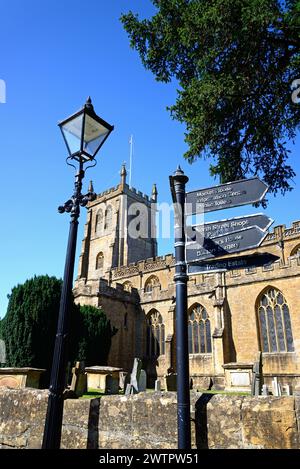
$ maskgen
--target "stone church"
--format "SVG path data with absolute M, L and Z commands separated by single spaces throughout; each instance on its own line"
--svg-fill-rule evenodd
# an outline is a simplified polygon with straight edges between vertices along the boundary
M 252 367 L 257 358 L 258 352 L 262 351 L 262 359 L 264 383 L 270 385 L 273 378 L 277 377 L 281 386 L 288 385 L 292 393 L 300 384 L 300 221 L 296 221 L 290 228 L 280 225 L 267 235 L 260 247 L 238 254 L 269 253 L 278 257 L 275 262 L 256 267 L 189 275 L 188 287 L 188 323 L 190 374 L 194 389 L 201 389 L 210 381 L 215 389 L 248 390 L 252 377 Z M 157 257 L 157 242 L 154 236 L 157 198 L 157 190 L 154 184 L 150 198 L 126 184 L 126 169 L 123 165 L 119 185 L 103 192 L 88 206 L 87 219 L 74 292 L 76 302 L 103 308 L 111 323 L 118 331 L 113 338 L 108 364 L 131 370 L 134 357 L 140 357 L 147 372 L 148 386 L 152 387 L 155 379 L 164 378 L 170 368 L 176 370 L 176 353 L 174 259 L 173 254 Z M 149 221 L 149 237 L 142 236 L 132 239 L 128 234 L 128 226 L 131 219 L 131 207 L 138 202 L 142 206 Z

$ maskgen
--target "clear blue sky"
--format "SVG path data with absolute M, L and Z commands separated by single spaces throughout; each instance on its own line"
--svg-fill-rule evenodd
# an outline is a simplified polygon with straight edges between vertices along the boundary
M 120 14 L 129 10 L 138 11 L 143 17 L 153 14 L 153 4 L 147 0 L 62 0 L 2 0 L 1 5 L 0 53 L 0 79 L 5 80 L 7 88 L 7 103 L 0 105 L 0 141 L 1 173 L 0 196 L 1 204 L 0 221 L 0 317 L 5 315 L 7 303 L 7 295 L 15 285 L 38 273 L 62 276 L 63 271 L 69 220 L 68 215 L 59 215 L 56 208 L 71 196 L 73 185 L 73 172 L 65 164 L 66 151 L 57 123 L 81 107 L 88 95 L 92 96 L 96 112 L 107 121 L 115 125 L 115 129 L 101 150 L 96 168 L 87 173 L 85 189 L 90 178 L 94 181 L 95 190 L 99 192 L 118 183 L 121 163 L 129 159 L 129 135 L 134 134 L 135 149 L 132 182 L 141 192 L 150 193 L 153 181 L 157 183 L 160 201 L 170 201 L 168 176 L 180 163 L 190 178 L 189 190 L 212 185 L 216 182 L 208 174 L 208 162 L 199 161 L 191 166 L 182 159 L 186 147 L 184 140 L 184 127 L 170 118 L 165 107 L 175 102 L 176 86 L 157 83 L 152 75 L 142 67 L 138 54 L 129 48 L 129 40 L 119 20 Z M 299 218 L 299 176 L 296 176 L 294 191 L 286 196 L 269 197 L 270 202 L 266 213 L 275 219 L 275 223 L 289 224 Z M 244 207 L 233 212 L 215 214 L 214 219 L 254 212 L 252 207 Z M 292 150 L 291 162 L 299 174 L 300 168 L 298 155 L 300 144 L 299 138 Z M 158 254 L 172 252 L 172 240 L 161 240 Z M 85 220 L 85 209 L 81 214 L 77 254 L 78 259 Z

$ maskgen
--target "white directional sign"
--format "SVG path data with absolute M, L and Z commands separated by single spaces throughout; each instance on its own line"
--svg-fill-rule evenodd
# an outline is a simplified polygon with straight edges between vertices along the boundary
M 186 215 L 221 210 L 238 206 L 255 203 L 261 201 L 264 197 L 269 187 L 262 181 L 256 177 L 255 178 L 240 180 L 212 187 L 205 189 L 201 189 L 186 193 Z

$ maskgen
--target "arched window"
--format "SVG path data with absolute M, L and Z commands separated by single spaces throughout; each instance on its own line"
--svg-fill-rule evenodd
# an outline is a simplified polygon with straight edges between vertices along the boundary
M 96 270 L 103 269 L 104 261 L 104 257 L 103 252 L 99 252 L 96 258 Z
M 195 304 L 189 309 L 188 320 L 188 333 L 189 353 L 191 354 L 212 353 L 211 337 L 211 333 L 210 320 L 205 308 L 199 304 Z
M 96 214 L 95 227 L 95 232 L 99 234 L 103 231 L 103 213 L 102 209 L 99 209 Z
M 260 296 L 258 300 L 258 318 L 260 335 L 261 349 L 264 352 L 293 352 L 294 350 L 292 331 L 288 304 L 282 293 L 276 288 L 268 287 Z
M 299 244 L 295 246 L 291 252 L 291 256 L 299 256 L 300 258 L 300 244 Z
M 124 291 L 131 292 L 132 288 L 132 283 L 129 281 L 127 281 L 123 283 L 123 287 Z
M 106 207 L 105 214 L 105 220 L 104 229 L 106 230 L 110 230 L 112 227 L 112 208 L 110 205 Z
M 148 293 L 152 292 L 154 286 L 158 286 L 160 285 L 158 277 L 153 275 L 154 276 L 149 277 L 146 282 L 145 284 L 144 291 Z
M 156 310 L 152 310 L 149 314 L 147 318 L 147 356 L 150 358 L 155 358 L 159 356 L 165 354 L 165 326 L 164 326 L 161 314 Z

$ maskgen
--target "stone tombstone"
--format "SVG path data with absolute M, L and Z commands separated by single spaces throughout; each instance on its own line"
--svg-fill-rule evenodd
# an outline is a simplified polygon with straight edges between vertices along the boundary
M 104 389 L 105 394 L 118 394 L 119 390 L 119 378 L 108 374 L 107 376 L 106 374 L 105 385 L 105 391 Z
M 279 385 L 277 377 L 274 377 L 272 381 L 272 394 L 275 396 L 280 396 L 282 395 L 280 383 Z
M 140 358 L 135 358 L 134 361 L 132 371 L 130 375 L 130 382 L 127 384 L 125 379 L 125 393 L 126 395 L 131 394 L 135 394 L 140 392 L 139 387 L 139 381 L 141 373 L 142 367 L 142 362 Z
M 147 375 L 145 370 L 141 369 L 140 371 L 140 375 L 138 381 L 138 391 L 140 392 L 144 392 L 146 391 L 147 381 Z
M 262 396 L 268 396 L 269 394 L 268 386 L 265 384 L 262 386 Z
M 130 378 L 130 374 L 126 372 L 122 371 L 124 372 L 120 372 L 119 377 L 119 388 L 123 391 L 127 390 L 126 389 L 126 387 L 129 382 Z
M 258 352 L 257 359 L 253 366 L 252 381 L 251 391 L 251 395 L 255 396 L 260 395 L 262 388 L 263 381 L 262 364 L 262 352 Z
M 156 380 L 155 383 L 155 390 L 156 392 L 160 392 L 161 390 L 161 382 L 160 380 Z
M 142 367 L 142 363 L 141 359 L 137 358 L 134 359 L 133 370 L 132 368 L 130 383 L 132 387 L 132 391 L 133 393 L 137 393 L 139 392 L 138 383 L 139 378 Z
M 132 387 L 130 383 L 129 382 L 126 386 L 125 391 L 125 395 L 130 395 L 131 393 L 131 389 Z
M 80 397 L 86 392 L 87 388 L 87 376 L 85 370 L 85 363 L 82 361 L 78 361 L 72 369 L 72 379 L 70 389 L 72 391 L 76 394 L 77 397 Z
M 166 376 L 165 374 L 166 386 L 167 391 L 177 391 L 177 373 L 174 372 L 173 368 L 169 368 L 168 370 L 168 374 Z
M 6 349 L 4 340 L 0 339 L 0 364 L 5 364 L 6 362 Z
M 282 395 L 285 396 L 290 396 L 291 394 L 291 390 L 289 385 L 287 384 L 286 384 L 282 386 Z

